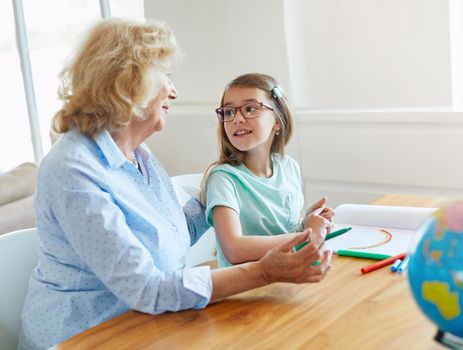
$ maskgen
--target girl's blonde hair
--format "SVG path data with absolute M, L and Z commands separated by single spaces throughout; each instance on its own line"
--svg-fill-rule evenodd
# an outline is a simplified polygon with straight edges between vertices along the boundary
M 293 130 L 293 113 L 289 105 L 288 98 L 274 78 L 268 75 L 257 73 L 249 73 L 237 77 L 228 84 L 225 89 L 219 107 L 223 107 L 225 95 L 231 87 L 239 87 L 256 88 L 265 92 L 271 101 L 271 105 L 277 120 L 280 125 L 279 135 L 275 135 L 270 150 L 270 155 L 277 154 L 283 155 L 285 146 L 287 145 L 291 138 Z M 229 164 L 235 166 L 242 164 L 244 159 L 244 153 L 233 146 L 229 140 L 225 132 L 224 123 L 220 122 L 218 124 L 219 159 L 207 168 L 201 184 L 201 192 L 200 198 L 202 203 L 206 205 L 206 192 L 207 180 L 214 167 L 223 164 Z
M 162 72 L 166 72 L 172 60 L 179 55 L 177 44 L 172 32 L 162 24 L 150 23 L 140 23 L 112 18 L 99 21 L 90 31 L 80 47 L 60 74 L 59 98 L 63 101 L 63 107 L 55 115 L 52 126 L 55 132 L 64 133 L 77 126 L 81 132 L 91 136 L 106 128 L 110 132 L 119 130 L 128 124 L 133 117 L 144 119 L 143 112 L 150 100 L 156 96 L 161 86 Z

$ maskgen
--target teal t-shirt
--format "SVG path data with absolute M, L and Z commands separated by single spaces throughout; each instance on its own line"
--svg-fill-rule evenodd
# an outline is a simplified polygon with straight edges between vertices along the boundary
M 274 235 L 297 231 L 304 200 L 302 192 L 300 170 L 296 161 L 288 155 L 282 156 L 275 155 L 272 159 L 273 173 L 269 179 L 256 176 L 243 164 L 236 167 L 228 164 L 220 165 L 213 169 L 208 179 L 206 194 L 207 198 L 206 215 L 208 221 L 213 227 L 212 211 L 215 206 L 226 206 L 236 211 L 239 216 L 243 235 Z M 218 240 L 216 241 L 219 267 L 231 266 L 224 256 Z

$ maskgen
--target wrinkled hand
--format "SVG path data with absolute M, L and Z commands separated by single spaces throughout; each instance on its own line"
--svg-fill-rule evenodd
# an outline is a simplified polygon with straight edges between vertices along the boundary
M 312 230 L 309 228 L 303 232 L 294 234 L 294 238 L 290 242 L 276 247 L 272 249 L 259 261 L 263 276 L 267 283 L 280 282 L 303 283 L 314 283 L 319 282 L 324 278 L 331 267 L 331 251 L 322 251 L 324 236 L 317 234 L 311 236 Z M 307 241 L 310 237 L 311 242 L 295 253 L 292 249 L 298 244 Z M 317 261 L 321 261 L 318 266 L 311 266 Z

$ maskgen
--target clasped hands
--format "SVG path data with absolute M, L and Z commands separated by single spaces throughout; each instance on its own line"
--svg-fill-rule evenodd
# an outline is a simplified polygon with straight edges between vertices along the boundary
M 295 233 L 292 240 L 284 244 L 270 250 L 260 261 L 262 274 L 268 283 L 279 282 L 304 283 L 314 283 L 319 282 L 324 278 L 331 267 L 332 252 L 323 250 L 324 243 L 326 234 L 332 231 L 332 219 L 334 216 L 334 211 L 327 206 L 327 198 L 323 197 L 309 208 L 304 219 L 305 229 L 301 232 Z M 309 243 L 299 250 L 295 252 L 294 247 L 298 244 L 309 241 Z M 319 265 L 312 265 L 318 261 Z

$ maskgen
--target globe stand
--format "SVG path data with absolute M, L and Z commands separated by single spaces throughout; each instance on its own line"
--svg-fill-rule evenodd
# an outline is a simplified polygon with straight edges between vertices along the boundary
M 463 338 L 444 331 L 438 329 L 438 331 L 434 338 L 436 341 L 445 346 L 451 349 L 458 350 L 463 350 Z

